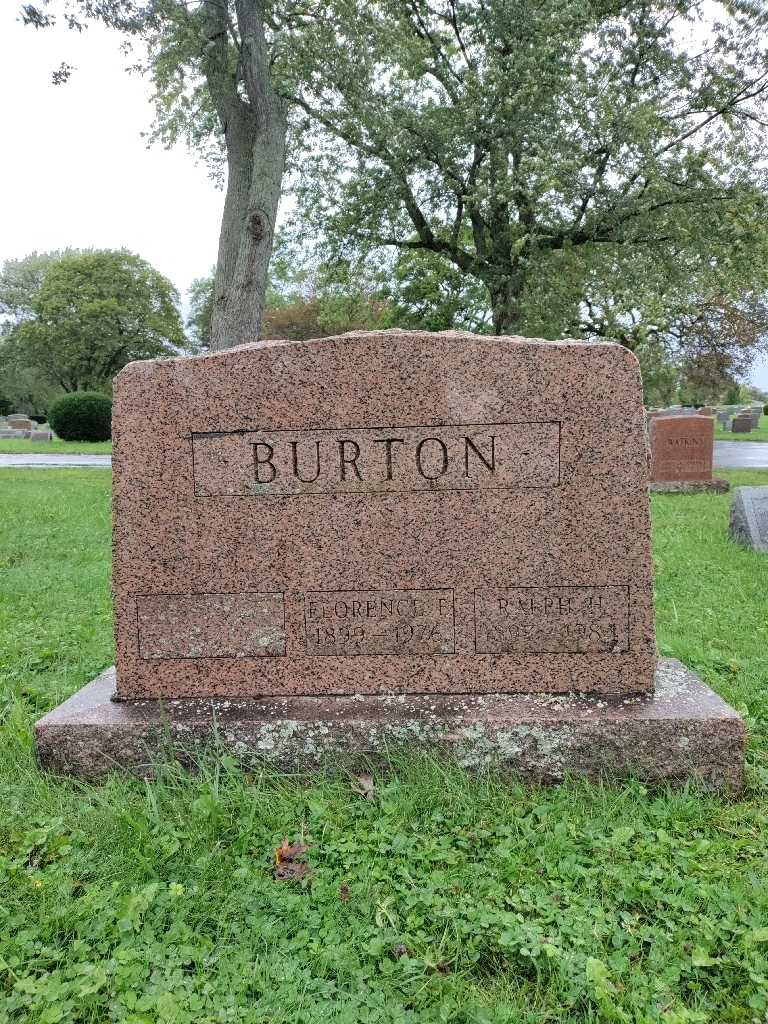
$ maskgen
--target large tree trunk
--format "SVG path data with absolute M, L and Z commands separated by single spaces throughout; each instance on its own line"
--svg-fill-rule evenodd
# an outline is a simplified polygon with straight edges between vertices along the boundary
M 254 132 L 241 146 L 228 142 L 228 182 L 219 245 L 211 325 L 211 349 L 219 350 L 258 340 L 284 167 L 286 125 L 284 118 L 262 131 Z
M 286 102 L 276 94 L 271 83 L 269 54 L 264 29 L 264 16 L 262 0 L 234 0 L 237 31 L 230 16 L 230 0 L 203 0 L 202 15 L 207 43 L 203 67 L 226 141 L 228 181 L 218 254 L 211 325 L 210 349 L 219 350 L 258 340 L 285 161 L 287 118 Z M 231 45 L 237 47 L 236 62 L 232 58 Z

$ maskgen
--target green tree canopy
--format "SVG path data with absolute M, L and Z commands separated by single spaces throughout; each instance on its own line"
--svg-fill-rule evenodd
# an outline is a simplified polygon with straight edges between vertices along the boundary
M 51 266 L 64 256 L 74 254 L 75 250 L 68 250 L 38 253 L 34 252 L 22 258 L 6 261 L 0 273 L 0 335 L 9 333 L 16 325 L 26 319 L 34 319 L 33 300 L 40 290 L 45 275 Z
M 113 376 L 129 361 L 178 354 L 185 342 L 178 306 L 178 294 L 169 281 L 140 257 L 125 250 L 90 250 L 68 253 L 48 263 L 35 290 L 16 309 L 16 319 L 2 343 L 1 361 L 33 371 L 51 386 L 67 391 L 108 389 Z M 7 264 L 0 276 L 0 296 L 6 294 L 5 286 L 17 275 L 19 263 Z
M 370 267 L 354 270 L 346 264 L 322 265 L 313 259 L 311 252 L 291 244 L 285 236 L 279 234 L 270 267 L 262 323 L 262 337 L 274 339 L 306 340 L 362 329 L 391 325 L 391 305 L 379 279 Z M 188 292 L 189 310 L 187 328 L 197 350 L 210 348 L 212 311 L 214 302 L 215 278 L 212 271 L 207 277 L 195 279 Z
M 383 247 L 429 255 L 484 287 L 496 331 L 562 336 L 567 333 L 598 337 L 607 329 L 630 346 L 639 344 L 648 323 L 672 339 L 679 313 L 768 288 L 765 151 L 768 63 L 764 5 L 731 0 L 720 5 L 692 0 L 626 0 L 619 5 L 590 0 L 389 0 L 327 0 L 323 14 L 292 40 L 297 74 L 281 86 L 306 113 L 305 146 L 310 149 L 297 190 L 302 215 L 324 230 L 332 249 L 349 257 Z

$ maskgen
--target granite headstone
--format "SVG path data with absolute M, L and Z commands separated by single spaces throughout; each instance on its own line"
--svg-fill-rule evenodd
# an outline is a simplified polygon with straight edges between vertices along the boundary
M 730 534 L 740 543 L 762 553 L 768 553 L 768 486 L 754 486 L 750 487 L 740 487 L 736 489 L 731 505 L 730 514 Z
M 714 417 L 698 414 L 686 416 L 666 416 L 654 417 L 649 423 L 649 432 L 651 451 L 651 489 L 665 491 L 728 490 L 728 481 L 712 478 L 714 442 Z
M 119 697 L 357 693 L 565 692 L 638 693 L 652 689 L 655 657 L 643 411 L 637 362 L 620 346 L 395 333 L 356 336 L 297 344 L 268 342 L 210 357 L 132 364 L 116 378 L 114 393 L 114 580 Z
M 645 424 L 638 360 L 619 345 L 393 331 L 366 333 L 306 342 L 266 341 L 211 355 L 129 364 L 114 382 L 113 569 L 117 664 L 35 725 L 38 756 L 46 768 L 96 778 L 121 765 L 146 776 L 169 749 L 184 761 L 213 739 L 242 761 L 264 757 L 291 770 L 345 757 L 388 757 L 393 744 L 448 749 L 468 768 L 498 765 L 500 771 L 551 782 L 572 774 L 680 781 L 694 776 L 714 789 L 735 793 L 743 783 L 744 726 L 737 714 L 681 664 L 656 660 Z

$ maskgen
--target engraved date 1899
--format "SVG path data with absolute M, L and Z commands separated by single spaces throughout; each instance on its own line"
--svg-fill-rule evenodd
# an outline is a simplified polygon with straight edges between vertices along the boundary
M 389 645 L 406 647 L 410 644 L 440 644 L 444 639 L 437 625 L 427 622 L 414 623 L 416 624 L 405 623 L 380 631 L 363 626 L 330 626 L 314 627 L 312 639 L 318 647 L 343 645 L 360 646 L 367 642 L 381 641 Z
M 421 590 L 308 592 L 305 596 L 306 645 L 308 654 L 346 656 L 379 655 L 451 654 L 455 649 L 452 590 Z

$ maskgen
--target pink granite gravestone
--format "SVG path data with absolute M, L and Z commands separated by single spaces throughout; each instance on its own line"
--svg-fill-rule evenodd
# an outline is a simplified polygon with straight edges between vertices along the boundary
M 678 662 L 656 662 L 645 421 L 638 363 L 630 351 L 615 345 L 389 331 L 303 342 L 267 341 L 207 356 L 133 363 L 120 372 L 114 386 L 114 591 L 117 664 L 35 726 L 40 761 L 58 771 L 98 777 L 119 763 L 145 775 L 170 746 L 183 759 L 214 739 L 243 760 L 265 756 L 280 766 L 315 765 L 326 756 L 384 756 L 397 743 L 450 748 L 468 768 L 497 762 L 503 771 L 551 782 L 569 773 L 679 780 L 695 775 L 713 788 L 734 791 L 742 784 L 744 729 L 737 715 Z
M 114 577 L 119 697 L 375 693 L 590 692 L 617 695 L 651 690 L 655 658 L 645 447 L 639 371 L 634 357 L 621 347 L 443 335 L 379 333 L 301 343 L 269 342 L 207 357 L 132 364 L 116 378 L 114 394 Z

